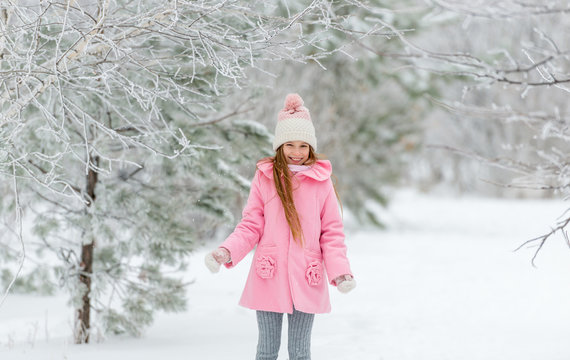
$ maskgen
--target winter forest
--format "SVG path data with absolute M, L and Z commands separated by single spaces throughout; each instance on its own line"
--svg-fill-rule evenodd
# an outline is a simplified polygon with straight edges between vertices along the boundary
M 175 359 L 254 359 L 257 334 L 254 311 L 237 306 L 251 260 L 213 275 L 205 268 L 203 258 L 229 235 L 241 218 L 258 160 L 273 155 L 272 142 L 278 113 L 287 94 L 300 93 L 311 114 L 319 144 L 318 152 L 331 161 L 342 208 L 348 252 L 358 286 L 348 295 L 331 288 L 332 314 L 316 315 L 312 338 L 313 359 L 360 359 L 569 360 L 570 242 L 570 52 L 570 3 L 560 0 L 353 0 L 203 1 L 181 0 L 0 0 L 0 359 L 152 359 L 162 355 Z M 279 359 L 287 359 L 287 347 L 283 345 Z

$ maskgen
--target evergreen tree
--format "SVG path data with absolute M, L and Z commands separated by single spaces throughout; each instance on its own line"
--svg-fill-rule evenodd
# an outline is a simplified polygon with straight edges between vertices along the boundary
M 177 311 L 185 307 L 185 284 L 178 274 L 198 240 L 212 236 L 217 225 L 232 221 L 230 208 L 239 192 L 247 191 L 249 180 L 236 175 L 234 169 L 250 159 L 238 156 L 253 149 L 259 154 L 270 139 L 265 127 L 244 117 L 249 97 L 245 72 L 249 68 L 260 69 L 264 61 L 278 62 L 284 59 L 314 60 L 334 53 L 336 49 L 316 50 L 308 54 L 300 50 L 306 47 L 318 49 L 327 28 L 306 34 L 297 31 L 306 24 L 335 24 L 336 29 L 346 28 L 328 11 L 333 5 L 326 1 L 314 1 L 310 6 L 287 16 L 274 15 L 275 8 L 261 1 L 100 1 L 94 2 L 72 1 L 50 1 L 21 5 L 10 3 L 0 7 L 0 48 L 1 68 L 0 169 L 6 178 L 14 175 L 24 190 L 13 192 L 22 199 L 11 206 L 26 210 L 26 217 L 34 222 L 33 231 L 39 242 L 27 242 L 36 257 L 57 258 L 58 263 L 46 277 L 59 280 L 59 286 L 68 290 L 76 314 L 75 342 L 88 342 L 92 329 L 92 309 L 100 321 L 96 322 L 102 333 L 109 331 L 138 334 L 151 322 L 155 310 Z

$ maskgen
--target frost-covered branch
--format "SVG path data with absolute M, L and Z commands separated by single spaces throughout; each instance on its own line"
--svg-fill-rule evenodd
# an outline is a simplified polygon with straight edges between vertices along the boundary
M 428 143 L 444 144 L 435 147 L 488 166 L 483 170 L 475 166 L 466 173 L 464 164 L 457 164 L 462 160 L 445 159 L 452 165 L 438 174 L 455 172 L 454 178 L 478 178 L 486 183 L 499 185 L 504 189 L 516 189 L 520 195 L 527 191 L 538 190 L 567 199 L 570 195 L 570 117 L 567 104 L 570 91 L 570 53 L 568 33 L 559 30 L 567 25 L 570 8 L 566 1 L 531 2 L 515 0 L 492 1 L 488 0 L 470 1 L 433 0 L 411 10 L 418 20 L 415 27 L 409 27 L 398 18 L 381 9 L 371 9 L 374 21 L 387 30 L 394 33 L 405 49 L 374 42 L 372 37 L 357 41 L 359 45 L 378 57 L 394 59 L 402 63 L 401 69 L 413 69 L 423 72 L 435 83 L 441 81 L 438 95 L 430 94 L 427 98 L 452 119 L 446 120 L 437 117 L 431 121 L 438 125 L 438 133 L 429 133 Z M 564 219 L 554 228 L 562 232 L 569 223 Z M 532 240 L 544 243 L 555 232 Z M 439 165 L 444 159 L 427 155 Z
M 472 78 L 485 86 L 495 83 L 501 83 L 511 85 L 522 86 L 526 89 L 537 87 L 548 87 L 553 86 L 570 93 L 570 88 L 564 85 L 570 83 L 570 75 L 563 71 L 570 55 L 570 50 L 559 50 L 558 46 L 538 29 L 534 30 L 542 35 L 543 41 L 552 45 L 552 49 L 541 48 L 535 46 L 524 49 L 525 59 L 517 60 L 506 50 L 502 51 L 507 60 L 508 65 L 497 62 L 490 63 L 481 57 L 465 52 L 441 52 L 429 49 L 417 44 L 406 35 L 407 30 L 401 30 L 378 17 L 376 21 L 396 35 L 407 47 L 408 51 L 404 53 L 387 52 L 382 50 L 378 50 L 362 41 L 357 41 L 362 47 L 381 57 L 391 57 L 410 61 L 415 67 L 441 75 Z
M 200 108 L 215 111 L 215 98 L 229 86 L 239 86 L 245 80 L 244 71 L 247 67 L 260 68 L 259 62 L 291 59 L 300 62 L 315 61 L 343 49 L 327 49 L 319 44 L 326 41 L 327 27 L 333 26 L 338 31 L 355 32 L 343 24 L 349 15 L 338 16 L 326 1 L 315 0 L 302 10 L 287 17 L 271 14 L 262 2 L 242 3 L 238 1 L 170 1 L 160 5 L 149 1 L 139 1 L 136 13 L 130 10 L 131 3 L 103 1 L 95 4 L 55 1 L 24 6 L 9 3 L 3 10 L 2 43 L 5 66 L 1 67 L 0 100 L 0 131 L 6 133 L 8 144 L 16 143 L 21 133 L 32 127 L 70 146 L 63 149 L 63 154 L 74 156 L 88 166 L 83 154 L 96 151 L 105 164 L 121 160 L 97 148 L 101 142 L 87 139 L 108 139 L 125 147 L 142 147 L 154 154 L 171 158 L 179 156 L 191 147 L 184 133 L 169 125 L 160 109 L 162 103 L 173 103 L 192 122 L 201 123 Z M 165 154 L 158 145 L 173 140 L 178 147 Z M 300 31 L 307 25 L 324 27 L 306 36 Z M 100 111 L 93 111 L 95 104 L 105 110 L 108 122 L 98 118 Z M 34 153 L 17 153 L 14 157 L 26 160 Z M 28 172 L 39 170 L 34 165 Z M 312 47 L 315 51 L 300 51 Z M 85 148 L 79 153 L 78 146 Z
M 567 200 L 570 196 L 570 117 L 561 114 L 557 107 L 552 113 L 544 110 L 527 113 L 515 110 L 510 106 L 496 107 L 470 106 L 459 103 L 452 104 L 448 102 L 432 99 L 433 102 L 460 118 L 473 118 L 484 119 L 488 122 L 508 125 L 522 124 L 531 133 L 531 138 L 527 141 L 504 143 L 501 149 L 506 153 L 501 156 L 492 156 L 450 146 L 443 145 L 431 147 L 455 153 L 491 167 L 502 169 L 511 175 L 508 180 L 498 181 L 488 178 L 479 179 L 485 182 L 502 188 L 509 189 L 549 192 L 558 195 Z M 567 230 L 570 220 L 566 213 L 561 221 L 548 233 L 524 242 L 517 250 L 530 245 L 536 245 L 536 249 L 531 261 L 534 267 L 537 257 L 544 244 L 557 233 L 562 234 L 568 242 Z
M 348 56 L 349 35 L 362 38 L 379 34 L 379 26 L 373 30 L 358 28 L 353 5 L 320 0 L 280 3 L 261 1 L 120 0 L 82 1 L 55 0 L 36 2 L 3 2 L 0 11 L 0 174 L 13 177 L 25 190 L 26 208 L 31 210 L 32 234 L 42 241 L 27 243 L 49 251 L 63 265 L 52 273 L 70 293 L 77 312 L 76 342 L 88 342 L 90 331 L 90 313 L 97 303 L 97 316 L 108 330 L 138 333 L 151 322 L 154 309 L 176 310 L 184 306 L 183 280 L 170 276 L 185 266 L 185 257 L 203 238 L 211 238 L 220 225 L 229 223 L 236 194 L 247 189 L 247 181 L 234 173 L 243 163 L 231 146 L 239 146 L 249 157 L 269 144 L 269 134 L 266 128 L 244 115 L 250 110 L 253 90 L 249 90 L 251 71 L 273 76 L 269 65 L 281 62 L 320 63 L 330 55 Z

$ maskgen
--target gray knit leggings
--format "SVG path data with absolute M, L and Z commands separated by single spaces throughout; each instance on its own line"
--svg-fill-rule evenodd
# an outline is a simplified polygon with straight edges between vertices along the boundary
M 313 327 L 314 314 L 303 313 L 293 308 L 293 314 L 288 314 L 288 346 L 289 360 L 310 360 L 310 344 L 312 325 Z M 256 360 L 273 360 L 277 359 L 280 346 L 283 314 L 274 312 L 257 311 L 257 318 L 259 333 Z

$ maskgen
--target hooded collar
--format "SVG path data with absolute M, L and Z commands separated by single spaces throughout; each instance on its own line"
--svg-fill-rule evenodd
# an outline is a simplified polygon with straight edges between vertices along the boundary
M 311 178 L 318 181 L 324 181 L 329 179 L 332 173 L 332 166 L 329 160 L 317 160 L 309 169 L 296 173 L 295 176 L 299 178 L 303 176 Z M 257 167 L 263 175 L 270 179 L 273 179 L 273 162 L 258 162 Z

